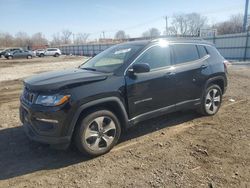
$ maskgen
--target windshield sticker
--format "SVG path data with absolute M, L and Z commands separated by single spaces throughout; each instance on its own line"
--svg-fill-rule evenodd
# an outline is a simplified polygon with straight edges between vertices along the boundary
M 124 49 L 117 51 L 116 50 L 114 54 L 121 54 L 126 53 L 132 50 L 130 49 L 132 48 L 127 48 L 129 49 Z

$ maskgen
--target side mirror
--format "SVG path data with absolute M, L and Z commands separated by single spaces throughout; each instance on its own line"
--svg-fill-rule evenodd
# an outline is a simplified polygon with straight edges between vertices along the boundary
M 143 63 L 139 64 L 135 64 L 127 70 L 131 73 L 143 73 L 151 71 L 150 70 L 150 66 L 146 63 Z

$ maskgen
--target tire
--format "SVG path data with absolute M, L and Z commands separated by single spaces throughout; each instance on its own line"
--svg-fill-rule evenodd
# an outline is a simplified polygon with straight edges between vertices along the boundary
M 32 59 L 32 57 L 33 56 L 29 55 L 28 54 L 27 59 Z
M 53 56 L 55 57 L 59 57 L 59 54 L 57 53 Z
M 39 54 L 39 57 L 44 57 L 46 55 L 42 54 Z
M 7 59 L 11 60 L 12 58 L 13 60 L 13 56 L 8 56 Z
M 121 133 L 121 128 L 120 123 L 116 116 L 110 111 L 106 110 L 97 110 L 91 112 L 80 120 L 75 130 L 74 137 L 74 141 L 77 148 L 80 152 L 89 157 L 94 157 L 105 154 L 111 150 L 118 141 Z
M 214 84 L 209 86 L 208 86 L 202 98 L 201 104 L 198 110 L 197 111 L 201 114 L 207 116 L 211 116 L 216 114 L 219 110 L 221 105 L 222 99 L 222 91 L 220 87 L 218 85 Z

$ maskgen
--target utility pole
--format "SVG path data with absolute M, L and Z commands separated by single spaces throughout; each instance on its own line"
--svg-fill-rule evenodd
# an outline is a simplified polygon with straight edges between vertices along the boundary
M 166 35 L 168 35 L 168 17 L 166 15 L 165 19 L 166 23 Z
M 105 31 L 101 32 L 103 33 L 103 39 L 105 39 Z
M 248 12 L 248 8 L 249 0 L 246 0 L 245 7 L 244 20 L 243 27 L 243 31 L 246 32 L 247 30 L 247 26 Z

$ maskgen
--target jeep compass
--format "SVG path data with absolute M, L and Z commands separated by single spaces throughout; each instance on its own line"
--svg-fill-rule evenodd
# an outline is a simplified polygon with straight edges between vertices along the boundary
M 216 114 L 221 106 L 222 96 L 225 92 L 227 87 L 226 68 L 226 61 L 211 43 L 200 40 L 168 39 L 158 39 L 150 41 L 136 41 L 116 45 L 100 53 L 77 68 L 67 70 L 44 73 L 25 79 L 23 92 L 20 98 L 20 118 L 27 134 L 30 139 L 47 144 L 67 147 L 72 141 L 80 151 L 89 156 L 98 156 L 110 151 L 118 141 L 122 131 L 142 121 L 168 113 L 185 109 L 195 109 L 201 114 L 210 116 Z

